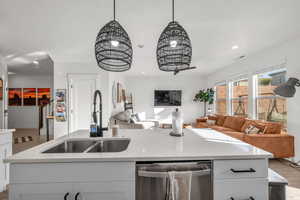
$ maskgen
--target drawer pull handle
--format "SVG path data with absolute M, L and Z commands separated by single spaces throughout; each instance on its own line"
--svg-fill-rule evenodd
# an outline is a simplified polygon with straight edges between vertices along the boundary
M 255 200 L 252 196 L 247 199 L 248 200 Z M 235 200 L 232 196 L 230 199 L 231 200 Z
M 254 173 L 257 171 L 252 168 L 248 169 L 250 170 L 241 170 L 229 169 L 234 173 Z
M 64 200 L 68 200 L 67 199 L 69 195 L 69 193 L 66 193 L 64 196 Z

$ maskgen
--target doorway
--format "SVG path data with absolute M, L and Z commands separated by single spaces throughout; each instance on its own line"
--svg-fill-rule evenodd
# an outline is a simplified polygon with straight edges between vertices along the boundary
M 7 128 L 16 130 L 13 134 L 13 153 L 17 153 L 45 142 L 53 138 L 54 130 L 54 123 L 51 117 L 53 114 L 53 96 L 54 74 L 54 63 L 48 54 L 39 52 L 37 53 L 32 53 L 10 58 L 6 61 L 7 65 L 7 72 L 8 76 L 7 83 L 7 117 L 8 121 Z
M 89 129 L 90 124 L 92 119 L 91 117 L 93 106 L 93 98 L 94 92 L 97 88 L 97 84 L 100 80 L 100 77 L 96 74 L 68 74 L 69 100 L 69 106 L 70 104 L 69 114 L 70 118 L 69 123 L 69 133 L 79 130 L 84 129 Z

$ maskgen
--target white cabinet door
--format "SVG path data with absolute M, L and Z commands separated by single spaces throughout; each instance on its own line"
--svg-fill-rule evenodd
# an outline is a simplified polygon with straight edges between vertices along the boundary
M 5 189 L 6 175 L 7 177 L 6 167 L 4 163 L 3 164 L 4 154 L 5 154 L 4 151 L 4 145 L 2 145 L 4 144 L 0 145 L 0 192 L 4 191 Z
M 9 194 L 10 196 L 10 200 L 73 200 L 74 196 L 72 192 L 72 183 L 53 183 L 49 184 L 31 184 L 11 185 L 9 190 L 14 191 Z
M 268 180 L 266 179 L 233 179 L 229 180 L 219 180 L 215 181 L 214 186 L 214 200 L 252 200 L 250 199 L 259 200 L 267 200 L 268 198 Z
M 109 181 L 105 182 L 101 182 L 79 183 L 74 183 L 74 188 L 75 200 L 133 200 L 135 195 L 135 191 L 134 187 L 135 187 L 134 181 Z

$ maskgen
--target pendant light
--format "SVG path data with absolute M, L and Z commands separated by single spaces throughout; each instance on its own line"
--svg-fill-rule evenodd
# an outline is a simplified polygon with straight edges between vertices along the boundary
M 158 65 L 160 70 L 168 72 L 174 72 L 174 76 L 181 71 L 192 69 L 195 69 L 195 67 L 190 67 L 192 55 L 192 47 L 190 39 L 187 33 L 183 27 L 179 23 L 174 20 L 174 0 L 172 0 L 172 20 L 164 30 L 160 36 L 157 47 L 157 59 Z
M 107 71 L 117 72 L 121 72 L 129 70 L 131 68 L 133 51 L 131 42 L 129 36 L 125 30 L 116 19 L 116 9 L 115 0 L 113 0 L 113 20 L 107 23 L 99 32 L 96 39 L 95 46 L 95 54 L 98 66 L 103 69 Z

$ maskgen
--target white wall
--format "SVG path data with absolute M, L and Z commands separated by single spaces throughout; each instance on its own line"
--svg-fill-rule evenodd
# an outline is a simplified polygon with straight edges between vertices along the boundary
M 154 90 L 182 90 L 182 104 L 181 108 L 184 116 L 184 122 L 188 123 L 195 122 L 196 118 L 203 115 L 203 103 L 197 103 L 192 101 L 196 93 L 201 89 L 206 89 L 206 82 L 203 77 L 199 76 L 184 75 L 184 71 L 182 73 L 175 76 L 172 74 L 161 76 L 146 76 L 126 77 L 126 85 L 127 89 L 133 93 L 133 97 L 134 107 L 135 112 L 146 112 L 146 118 L 154 118 L 167 122 L 170 120 L 170 115 L 175 107 L 164 107 L 154 108 Z
M 67 80 L 67 74 L 99 74 L 100 78 L 100 83 L 97 83 L 97 89 L 100 89 L 102 93 L 103 109 L 103 123 L 104 125 L 108 123 L 110 109 L 109 92 L 109 86 L 110 82 L 109 80 L 110 76 L 109 72 L 102 70 L 98 67 L 96 63 L 71 63 L 55 62 L 54 60 L 54 89 L 68 89 Z M 54 137 L 56 138 L 65 135 L 69 133 L 68 125 L 68 121 L 64 122 L 60 122 L 54 121 Z M 85 116 L 89 119 L 92 116 Z M 67 120 L 69 119 L 67 115 Z
M 229 78 L 233 78 L 239 75 L 244 74 L 251 78 L 253 74 L 262 70 L 285 63 L 289 77 L 293 77 L 300 78 L 300 58 L 299 54 L 300 50 L 300 38 L 292 40 L 280 45 L 275 46 L 271 48 L 266 49 L 255 54 L 247 56 L 247 58 L 224 68 L 214 73 L 208 77 L 208 84 L 211 88 L 216 83 L 224 80 L 228 80 Z M 288 132 L 295 136 L 296 155 L 295 160 L 298 161 L 300 160 L 300 125 L 299 121 L 300 105 L 299 106 L 300 98 L 300 92 L 299 87 L 295 97 L 288 100 Z M 250 105 L 251 108 L 251 102 Z
M 3 128 L 5 128 L 4 115 L 4 110 L 7 109 L 6 95 L 4 91 L 3 98 L 3 99 L 4 100 L 0 101 L 0 129 Z M 5 85 L 5 83 L 7 80 L 7 66 L 5 62 L 4 63 L 4 59 L 0 54 L 0 79 L 1 77 L 4 83 Z M 4 87 L 6 86 L 2 86 Z
M 9 106 L 8 109 L 8 128 L 38 128 L 39 126 L 39 107 L 37 106 Z M 37 75 L 21 75 L 15 74 L 17 75 L 9 75 L 8 83 L 8 87 L 11 88 L 49 88 L 53 89 L 53 77 L 49 75 L 45 76 L 43 75 L 35 76 Z M 44 128 L 45 126 L 45 118 L 44 120 Z

